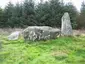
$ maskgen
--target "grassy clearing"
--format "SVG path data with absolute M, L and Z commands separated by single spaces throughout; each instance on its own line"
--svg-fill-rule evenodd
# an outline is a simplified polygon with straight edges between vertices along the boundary
M 17 41 L 9 41 L 5 38 L 4 37 L 0 40 L 4 41 L 2 43 L 2 47 L 0 51 L 0 64 L 85 64 L 85 38 L 84 36 L 81 36 L 77 37 L 62 37 L 55 40 L 42 41 L 36 42 L 25 42 L 23 41 L 25 40 L 21 39 Z

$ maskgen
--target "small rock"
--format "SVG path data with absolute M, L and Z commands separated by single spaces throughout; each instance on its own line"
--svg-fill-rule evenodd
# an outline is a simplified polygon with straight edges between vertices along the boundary
M 19 38 L 20 32 L 21 31 L 17 31 L 12 33 L 8 36 L 8 40 L 17 40 Z

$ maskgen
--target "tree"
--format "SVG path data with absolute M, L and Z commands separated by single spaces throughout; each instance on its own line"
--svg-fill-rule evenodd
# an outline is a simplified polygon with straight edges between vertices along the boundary
M 25 0 L 23 6 L 23 12 L 24 24 L 25 25 L 27 26 L 36 25 L 35 19 L 35 15 L 34 4 L 33 0 Z
M 61 21 L 62 11 L 62 7 L 60 2 L 58 1 L 60 0 L 50 0 L 50 1 L 43 3 L 42 2 L 38 4 L 40 5 L 37 6 L 36 13 L 36 18 L 39 23 L 38 25 L 45 25 L 54 27 L 58 26 L 56 27 L 60 27 Z
M 78 28 L 85 28 L 85 3 L 83 2 L 82 2 L 80 15 L 79 16 L 77 21 L 78 23 Z
M 3 15 L 3 10 L 4 9 L 0 8 L 0 27 L 2 28 L 3 27 L 5 23 L 2 21 L 4 20 Z
M 13 22 L 11 20 L 13 14 L 14 6 L 10 1 L 6 7 L 5 6 L 4 13 L 4 18 L 6 22 L 6 26 L 11 27 L 9 26 L 14 27 Z
M 15 26 L 18 27 L 23 27 L 22 14 L 22 5 L 18 3 L 17 3 L 15 7 L 14 6 L 13 14 L 11 18 L 11 21 L 13 22 L 14 28 Z
M 24 2 L 22 3 L 18 3 L 14 6 L 10 1 L 8 4 L 5 8 L 6 9 L 1 10 L 3 9 L 0 9 L 0 17 L 1 15 L 0 20 L 0 25 L 1 23 L 0 27 L 13 27 L 11 28 L 18 27 L 22 27 L 33 26 L 37 25 L 44 26 L 59 27 L 61 27 L 61 19 L 63 15 L 65 12 L 69 12 L 71 18 L 72 26 L 75 27 L 76 25 L 77 10 L 76 9 L 73 5 L 73 4 L 70 3 L 65 5 L 63 1 L 63 0 L 62 1 L 62 2 L 59 0 L 51 0 L 44 2 L 43 1 L 44 0 L 41 0 L 41 2 L 37 5 L 35 6 L 34 0 L 24 0 Z
M 37 25 L 46 25 L 47 20 L 49 19 L 49 14 L 50 16 L 49 12 L 50 14 L 49 10 L 50 11 L 49 3 L 47 2 L 46 1 L 43 5 L 42 0 L 38 5 L 36 9 L 36 15 Z
M 85 15 L 85 2 L 82 2 L 81 9 L 81 14 L 84 15 Z

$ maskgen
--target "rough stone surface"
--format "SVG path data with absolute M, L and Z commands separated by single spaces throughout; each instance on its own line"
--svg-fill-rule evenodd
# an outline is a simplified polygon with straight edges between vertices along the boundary
M 22 32 L 25 40 L 29 40 L 33 41 L 42 40 L 54 39 L 60 34 L 60 30 L 59 29 L 55 29 L 51 27 L 45 26 L 30 26 L 27 28 Z
M 8 36 L 8 40 L 17 40 L 19 38 L 20 32 L 21 31 L 17 31 L 12 33 Z
M 62 22 L 61 29 L 61 35 L 67 36 L 71 36 L 73 34 L 72 29 L 71 22 L 70 21 L 70 17 L 68 13 L 67 12 L 65 13 L 64 14 L 62 18 Z

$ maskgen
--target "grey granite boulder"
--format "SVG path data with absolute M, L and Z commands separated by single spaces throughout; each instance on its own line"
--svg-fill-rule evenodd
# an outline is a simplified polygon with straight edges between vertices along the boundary
M 71 36 L 73 34 L 72 29 L 71 22 L 70 21 L 70 17 L 68 13 L 67 12 L 65 13 L 64 14 L 62 18 L 62 22 L 61 29 L 61 35 L 67 36 Z
M 8 36 L 8 40 L 18 40 L 18 39 L 20 35 L 20 31 L 17 31 L 12 33 Z
M 22 32 L 24 39 L 30 41 L 28 40 L 34 41 L 43 40 L 54 39 L 60 34 L 60 30 L 59 29 L 51 28 L 53 27 L 43 26 L 30 26 L 27 28 Z

